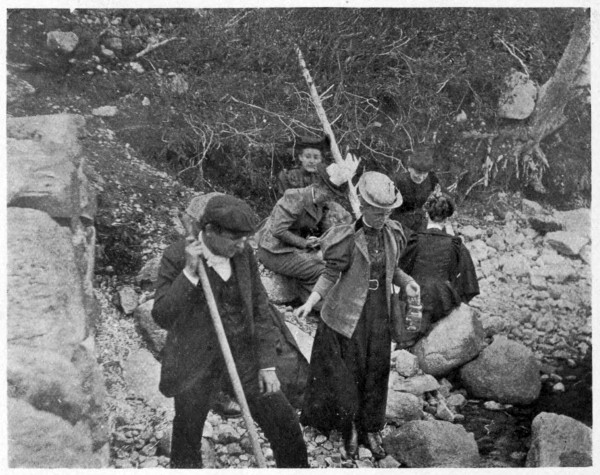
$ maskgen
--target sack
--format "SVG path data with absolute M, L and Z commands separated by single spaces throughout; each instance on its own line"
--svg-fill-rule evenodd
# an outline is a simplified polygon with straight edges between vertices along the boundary
M 391 303 L 390 328 L 392 338 L 397 344 L 396 349 L 403 349 L 408 348 L 414 345 L 418 339 L 419 333 L 418 331 L 410 331 L 406 330 L 406 317 L 407 305 L 404 299 L 400 299 L 400 292 L 394 292 L 394 287 L 392 284 Z

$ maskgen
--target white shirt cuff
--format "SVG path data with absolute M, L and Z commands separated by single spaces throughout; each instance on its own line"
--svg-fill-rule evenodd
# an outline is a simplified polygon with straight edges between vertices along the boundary
M 195 286 L 197 286 L 199 282 L 199 277 L 191 275 L 187 269 L 185 267 L 183 270 L 183 273 L 190 282 Z
M 276 371 L 276 367 L 271 367 L 267 368 L 262 368 L 259 370 L 264 371 Z

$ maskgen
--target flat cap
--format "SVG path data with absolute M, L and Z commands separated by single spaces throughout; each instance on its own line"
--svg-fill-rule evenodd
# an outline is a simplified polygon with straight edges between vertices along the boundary
M 207 223 L 215 224 L 226 230 L 236 233 L 253 233 L 258 223 L 258 219 L 256 215 L 246 202 L 233 196 L 224 194 L 220 194 L 213 197 L 207 202 L 202 216 L 200 222 L 202 229 Z

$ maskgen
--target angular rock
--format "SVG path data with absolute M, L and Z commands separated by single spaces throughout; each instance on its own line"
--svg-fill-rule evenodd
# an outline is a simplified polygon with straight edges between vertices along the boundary
M 493 251 L 483 240 L 477 239 L 466 244 L 466 245 L 475 263 L 482 261 L 486 259 L 490 256 Z
M 389 455 L 388 454 L 385 458 L 381 459 L 378 463 L 379 468 L 389 468 L 391 469 L 400 467 L 400 464 L 396 459 Z
M 157 256 L 147 261 L 142 268 L 136 277 L 136 281 L 137 285 L 150 284 L 154 285 L 157 281 L 160 264 L 162 256 Z
M 424 372 L 437 377 L 446 375 L 453 369 L 460 366 L 476 357 L 484 345 L 484 338 L 485 334 L 482 325 L 477 316 L 475 311 L 467 305 L 462 305 L 436 324 L 428 335 L 417 342 L 412 351 L 418 358 L 419 366 Z
M 99 453 L 94 451 L 89 429 L 83 424 L 73 424 L 52 413 L 36 409 L 26 402 L 12 398 L 8 398 L 7 414 L 8 418 L 8 467 L 13 468 L 40 468 L 44 469 L 61 468 L 103 468 L 108 466 L 108 456 L 104 457 Z
M 460 425 L 444 421 L 410 421 L 395 429 L 384 437 L 383 444 L 387 454 L 411 468 L 434 467 L 458 467 L 462 468 L 477 467 L 480 461 L 477 445 L 473 433 L 467 433 L 464 428 Z
M 238 442 L 240 441 L 240 434 L 236 431 L 234 427 L 229 424 L 221 424 L 218 428 L 216 435 L 216 441 L 221 444 L 225 445 Z
M 585 208 L 576 209 L 567 211 L 554 211 L 553 215 L 562 226 L 565 231 L 574 233 L 584 237 L 590 238 L 591 230 L 591 218 L 590 209 Z
M 388 390 L 388 395 L 386 409 L 386 419 L 390 421 L 399 422 L 421 419 L 423 403 L 422 399 L 412 394 L 394 390 L 391 386 Z
M 131 315 L 138 305 L 138 295 L 134 288 L 130 286 L 126 286 L 118 291 L 118 303 L 125 315 Z
M 497 233 L 495 233 L 486 240 L 486 245 L 493 249 L 494 249 L 499 252 L 502 252 L 506 250 L 506 242 L 504 238 L 504 237 Z
M 161 369 L 160 365 L 148 350 L 141 348 L 132 352 L 123 364 L 123 377 L 129 389 L 146 401 L 148 405 L 164 410 L 169 414 L 173 414 L 174 408 L 174 402 L 173 398 L 167 398 L 160 393 L 159 389 L 160 375 Z
M 308 362 L 310 362 L 310 358 L 314 341 L 314 338 L 305 332 L 295 325 L 289 322 L 285 322 L 287 326 L 295 340 L 301 352 Z
M 524 213 L 531 215 L 539 215 L 545 212 L 543 206 L 536 202 L 531 200 L 523 199 L 521 205 L 522 203 L 522 209 Z
M 55 30 L 47 33 L 46 38 L 46 43 L 49 49 L 58 50 L 64 53 L 69 53 L 73 52 L 79 43 L 79 39 L 77 35 L 73 32 L 63 32 L 59 30 Z
M 36 90 L 33 86 L 26 81 L 13 74 L 8 71 L 7 78 L 7 89 L 6 91 L 7 103 L 10 104 L 14 103 L 23 99 L 27 96 L 35 94 Z
M 434 391 L 438 389 L 440 385 L 434 377 L 429 374 L 422 375 L 417 375 L 404 379 L 398 378 L 394 380 L 392 388 L 396 391 L 400 391 L 410 393 L 419 396 L 427 392 Z
M 485 336 L 488 337 L 493 336 L 500 333 L 507 327 L 506 319 L 498 315 L 491 315 L 481 315 L 481 321 Z
M 476 398 L 491 399 L 502 403 L 517 404 L 530 404 L 538 398 L 541 387 L 539 364 L 531 351 L 521 343 L 509 340 L 503 336 L 496 336 L 492 344 L 483 350 L 478 358 L 464 365 L 460 370 L 461 381 L 471 396 Z
M 446 403 L 451 407 L 455 407 L 460 408 L 464 407 L 467 403 L 467 399 L 460 393 L 453 393 L 447 398 L 446 399 Z
M 397 373 L 404 377 L 409 378 L 416 375 L 419 370 L 418 361 L 417 357 L 411 353 L 406 350 L 398 350 L 393 353 L 392 358 L 395 361 L 394 366 Z
M 154 300 L 152 299 L 145 302 L 136 308 L 134 312 L 134 317 L 138 325 L 143 338 L 148 344 L 152 352 L 158 355 L 162 350 L 166 342 L 167 331 L 158 326 L 152 317 L 151 313 L 153 306 Z
M 459 233 L 461 235 L 468 239 L 467 240 L 471 241 L 480 238 L 484 233 L 484 231 L 471 225 L 467 225 L 460 228 Z
M 535 417 L 532 423 L 531 447 L 527 455 L 526 467 L 563 467 L 592 466 L 592 429 L 584 424 L 567 416 L 551 413 L 542 412 Z
M 553 248 L 561 254 L 569 256 L 574 256 L 578 255 L 582 248 L 589 242 L 588 238 L 572 232 L 564 231 L 555 231 L 557 232 L 548 233 L 545 237 L 545 243 Z
M 533 289 L 538 290 L 545 290 L 549 287 L 546 281 L 546 278 L 542 275 L 531 273 L 530 274 L 530 284 Z
M 580 259 L 586 264 L 591 265 L 591 260 L 592 256 L 591 245 L 587 244 L 580 250 L 579 255 Z
M 115 116 L 118 112 L 118 110 L 116 106 L 103 106 L 96 108 L 92 109 L 92 115 L 102 117 L 111 117 Z
M 519 71 L 512 70 L 511 74 L 505 78 L 503 91 L 500 96 L 498 102 L 498 115 L 504 118 L 522 120 L 530 116 L 535 107 L 535 102 L 537 95 L 537 89 L 535 83 L 525 74 Z
M 550 279 L 556 283 L 563 283 L 572 280 L 578 280 L 580 277 L 580 273 L 569 263 L 562 264 L 556 264 L 544 265 L 538 268 L 532 269 L 532 276 L 538 276 L 546 279 Z
M 528 262 L 521 256 L 504 255 L 499 259 L 499 263 L 502 268 L 504 274 L 512 276 L 517 278 L 529 275 L 531 268 Z

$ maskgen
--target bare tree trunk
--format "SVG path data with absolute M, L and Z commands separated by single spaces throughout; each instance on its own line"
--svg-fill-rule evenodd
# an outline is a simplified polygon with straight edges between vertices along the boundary
M 483 183 L 487 186 L 498 175 L 512 171 L 523 183 L 532 185 L 538 192 L 546 192 L 541 182 L 544 172 L 550 165 L 540 144 L 546 138 L 560 129 L 567 121 L 564 111 L 567 104 L 575 98 L 581 85 L 580 76 L 589 58 L 590 50 L 590 22 L 588 10 L 582 10 L 573 30 L 568 44 L 552 77 L 540 87 L 535 109 L 529 120 L 529 124 L 508 128 L 491 135 L 467 132 L 462 135 L 466 139 L 487 139 L 489 144 L 484 170 Z M 500 153 L 503 146 L 505 150 L 508 143 L 510 150 L 509 155 Z

